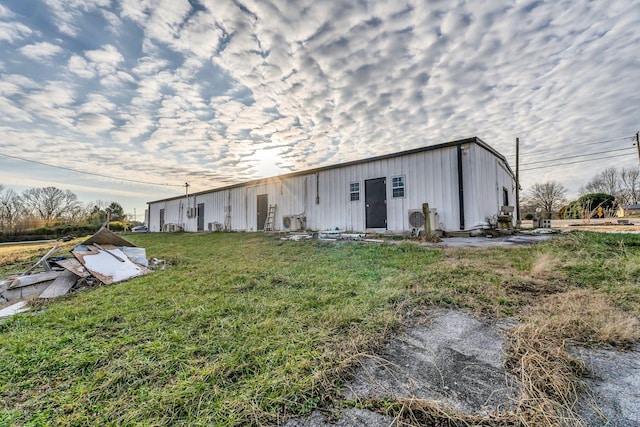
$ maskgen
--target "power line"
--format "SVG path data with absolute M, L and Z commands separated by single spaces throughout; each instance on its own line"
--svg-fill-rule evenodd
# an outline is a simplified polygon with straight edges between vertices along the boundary
M 166 186 L 183 187 L 184 185 L 171 184 L 155 183 L 124 178 L 109 176 L 109 175 L 92 172 L 88 172 L 66 167 L 51 164 L 43 162 L 11 155 L 0 153 L 0 157 L 1 156 L 41 165 L 64 170 L 87 175 L 101 177 L 121 181 L 131 182 L 136 183 L 157 186 Z
M 628 135 L 609 139 L 605 140 L 584 142 L 583 143 L 577 142 L 563 142 L 564 146 L 557 148 L 552 148 L 533 151 L 525 154 L 535 154 L 562 150 L 571 147 L 582 146 L 586 146 L 600 144 L 622 140 L 628 139 L 633 141 L 634 137 L 633 135 Z M 510 154 L 505 157 L 515 157 L 515 154 Z
M 615 156 L 610 156 L 602 157 L 595 159 L 588 159 L 580 160 L 572 162 L 568 162 L 551 165 L 542 166 L 526 169 L 521 169 L 521 172 L 541 169 L 561 166 L 574 164 L 593 161 L 606 159 L 613 158 L 618 158 L 623 156 L 617 155 L 613 155 Z
M 571 156 L 567 156 L 559 158 L 550 159 L 526 163 L 522 163 L 521 166 L 526 166 L 536 164 L 551 162 L 559 160 L 569 159 L 587 156 L 597 155 L 600 154 L 604 154 L 621 151 L 630 150 L 630 149 L 634 150 L 634 147 L 628 147 L 624 148 L 604 151 L 592 153 L 588 153 L 579 155 Z

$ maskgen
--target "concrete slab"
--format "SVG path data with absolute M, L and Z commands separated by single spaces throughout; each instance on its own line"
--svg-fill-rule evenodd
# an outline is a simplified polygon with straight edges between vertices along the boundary
M 633 351 L 623 351 L 570 347 L 570 354 L 585 363 L 589 375 L 583 379 L 591 390 L 592 396 L 586 395 L 580 400 L 577 410 L 588 426 L 597 426 L 635 427 L 640 426 L 640 348 Z
M 342 412 L 339 419 L 335 421 L 330 421 L 321 412 L 317 411 L 312 412 L 309 416 L 294 419 L 290 420 L 283 425 L 285 427 L 375 427 L 392 427 L 398 425 L 392 417 L 386 416 L 367 410 L 352 408 Z
M 516 234 L 516 235 L 496 237 L 450 237 L 442 238 L 442 242 L 436 243 L 425 243 L 424 246 L 457 247 L 484 247 L 532 245 L 555 237 L 554 235 L 546 234 Z
M 451 408 L 467 414 L 482 415 L 494 412 L 504 412 L 518 396 L 519 390 L 515 379 L 507 375 L 502 365 L 504 343 L 495 326 L 475 319 L 462 311 L 448 310 L 436 310 L 427 323 L 406 329 L 390 342 L 381 355 L 372 357 L 365 361 L 357 371 L 354 379 L 342 394 L 345 399 L 356 400 L 371 398 L 416 398 L 441 402 Z

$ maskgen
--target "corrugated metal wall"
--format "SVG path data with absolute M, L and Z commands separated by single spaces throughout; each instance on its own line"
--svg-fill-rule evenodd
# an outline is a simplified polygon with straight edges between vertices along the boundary
M 503 189 L 507 190 L 510 205 L 515 206 L 516 199 L 515 192 L 515 183 L 511 174 L 502 161 L 496 157 L 490 152 L 481 146 L 473 144 L 469 148 L 469 154 L 468 174 L 469 180 L 465 179 L 465 188 L 473 188 L 475 203 L 476 207 L 472 209 L 466 209 L 469 213 L 466 228 L 469 229 L 481 226 L 487 225 L 489 216 L 497 215 L 503 203 Z
M 216 190 L 190 197 L 188 205 L 185 198 L 150 203 L 150 231 L 159 231 L 159 210 L 165 209 L 165 223 L 179 224 L 189 231 L 197 231 L 197 217 L 187 218 L 186 209 L 204 203 L 204 230 L 211 223 L 225 224 L 225 218 L 229 209 L 230 229 L 236 231 L 257 231 L 257 199 L 259 195 L 267 194 L 269 205 L 277 204 L 275 230 L 282 230 L 284 216 L 297 215 L 306 216 L 306 228 L 314 230 L 336 229 L 365 232 L 365 181 L 378 178 L 386 178 L 387 230 L 391 232 L 411 231 L 407 213 L 412 209 L 421 209 L 423 203 L 429 203 L 430 207 L 437 209 L 441 229 L 451 231 L 460 229 L 460 220 L 458 174 L 458 147 L 450 147 L 328 169 L 292 177 L 276 177 L 228 189 Z M 465 230 L 485 224 L 486 217 L 496 213 L 501 205 L 503 187 L 508 189 L 510 200 L 515 202 L 515 184 L 509 171 L 493 153 L 474 143 L 462 145 L 461 154 L 463 171 Z M 403 176 L 405 184 L 405 196 L 393 198 L 392 177 Z M 359 201 L 350 201 L 350 184 L 358 182 L 360 190 Z

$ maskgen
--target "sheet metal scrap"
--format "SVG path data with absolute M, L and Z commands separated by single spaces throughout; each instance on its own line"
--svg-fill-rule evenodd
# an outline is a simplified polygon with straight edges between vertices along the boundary
M 122 238 L 116 234 L 112 232 L 103 226 L 93 235 L 88 239 L 81 243 L 81 245 L 90 245 L 97 244 L 105 246 L 110 245 L 116 247 L 135 247 L 135 245 Z
M 61 274 L 62 270 L 53 268 L 49 261 L 51 256 L 58 247 L 54 246 L 31 267 L 23 273 L 11 276 L 0 282 L 0 302 L 7 302 L 28 297 L 31 295 L 40 293 L 44 290 Z
M 150 273 L 145 249 L 136 246 L 107 229 L 103 226 L 100 230 L 81 244 L 76 246 L 72 251 L 74 258 L 55 260 L 50 259 L 58 246 L 53 247 L 30 268 L 24 273 L 12 276 L 0 281 L 0 303 L 24 298 L 33 294 L 40 294 L 39 298 L 53 298 L 67 294 L 75 286 L 79 279 L 90 280 L 94 278 L 105 284 L 115 283 Z
M 102 283 L 107 284 L 115 283 L 150 273 L 150 270 L 143 266 L 132 261 L 123 250 L 111 245 L 100 246 L 100 248 L 92 245 L 80 245 L 71 252 L 84 269 L 100 280 Z

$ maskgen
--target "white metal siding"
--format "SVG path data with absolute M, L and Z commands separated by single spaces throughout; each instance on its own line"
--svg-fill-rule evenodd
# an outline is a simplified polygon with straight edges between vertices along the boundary
M 503 187 L 507 189 L 510 203 L 515 206 L 515 183 L 511 174 L 502 161 L 483 147 L 473 144 L 469 149 L 469 158 L 473 160 L 469 166 L 469 176 L 472 181 L 465 180 L 465 193 L 468 189 L 473 188 L 473 196 L 469 203 L 473 203 L 474 209 L 466 209 L 465 214 L 469 210 L 469 217 L 466 221 L 466 229 L 485 226 L 490 218 L 498 213 L 502 204 Z
M 421 209 L 423 203 L 429 203 L 430 208 L 437 209 L 441 229 L 452 231 L 460 229 L 458 173 L 458 151 L 456 145 L 443 148 L 353 164 L 291 177 L 279 177 L 228 189 L 215 190 L 189 197 L 189 207 L 185 198 L 149 203 L 150 231 L 159 231 L 159 210 L 165 208 L 165 223 L 179 224 L 189 231 L 197 231 L 197 217 L 187 218 L 186 209 L 204 202 L 205 216 L 205 231 L 211 222 L 225 223 L 226 208 L 230 206 L 231 230 L 257 231 L 257 195 L 267 194 L 269 205 L 277 204 L 275 230 L 283 229 L 282 220 L 285 215 L 305 215 L 307 228 L 315 230 L 336 229 L 365 232 L 365 181 L 385 177 L 387 202 L 387 230 L 393 232 L 409 231 L 408 214 L 409 209 Z M 515 201 L 515 184 L 511 175 L 501 160 L 489 151 L 474 143 L 464 144 L 462 157 L 463 169 L 465 230 L 481 226 L 488 216 L 495 214 L 501 204 L 503 187 L 508 188 L 510 201 Z M 393 198 L 391 179 L 395 176 L 404 176 L 405 197 Z M 358 181 L 360 188 L 360 201 L 350 201 L 350 185 Z

